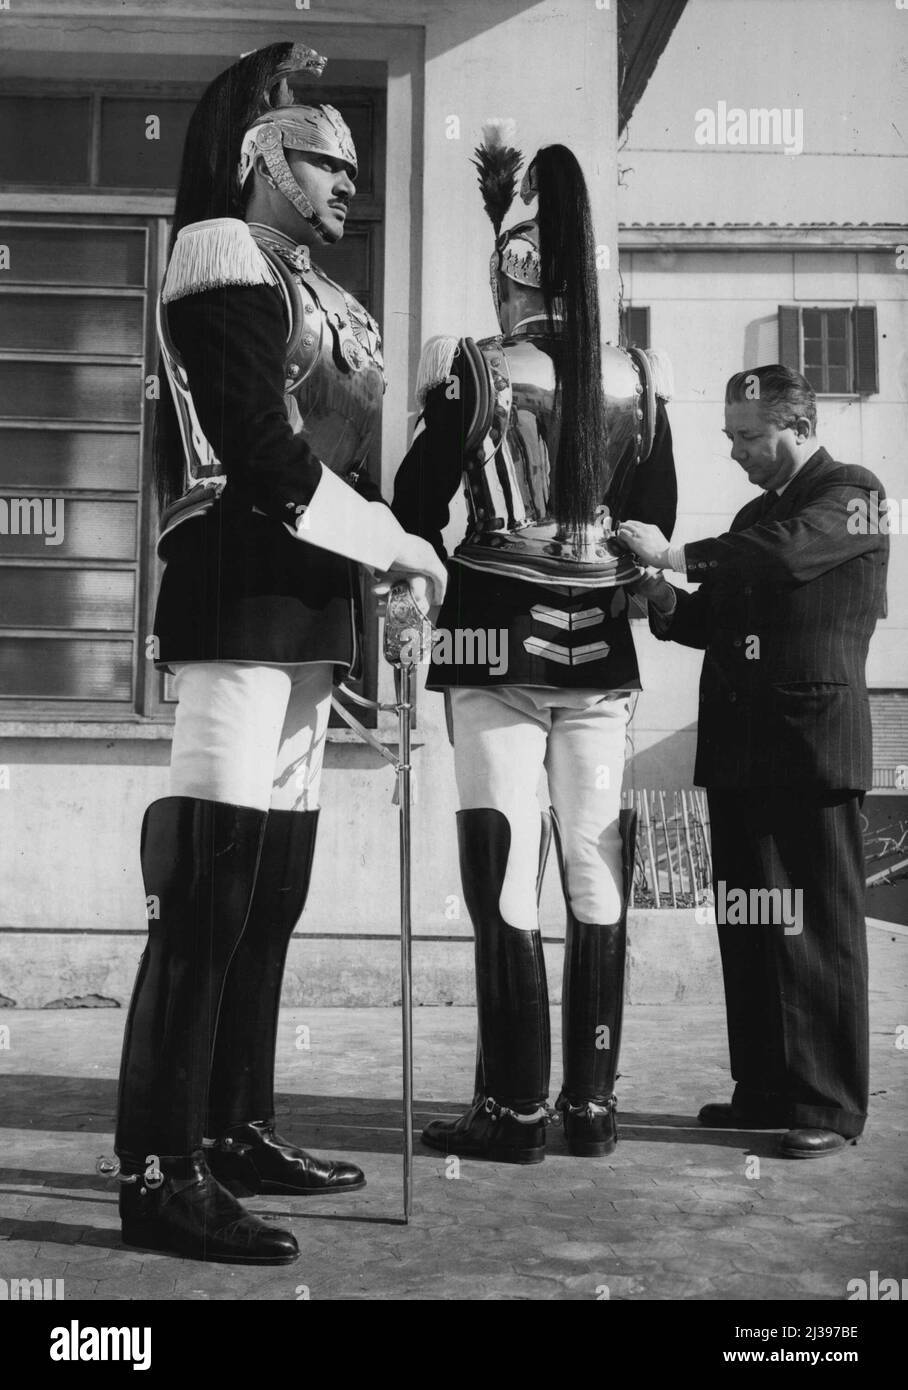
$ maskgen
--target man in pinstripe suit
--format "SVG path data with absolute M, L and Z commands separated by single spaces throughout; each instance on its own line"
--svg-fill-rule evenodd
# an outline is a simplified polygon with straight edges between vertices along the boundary
M 735 374 L 726 386 L 726 429 L 732 457 L 764 493 L 742 509 L 724 535 L 671 549 L 657 528 L 629 520 L 618 535 L 641 561 L 658 569 L 678 570 L 701 586 L 693 593 L 670 586 L 661 575 L 643 582 L 655 636 L 704 650 L 695 782 L 708 788 L 714 872 L 734 1093 L 730 1104 L 706 1104 L 698 1117 L 707 1127 L 786 1128 L 780 1153 L 795 1158 L 821 1157 L 856 1141 L 865 1124 L 868 1094 L 868 1018 L 863 846 L 859 810 L 872 776 L 871 723 L 864 673 L 869 641 L 884 604 L 889 538 L 871 523 L 884 488 L 871 471 L 835 462 L 817 442 L 815 394 L 804 377 L 777 364 Z M 778 905 L 792 896 L 802 907 L 794 926 Z M 744 913 L 721 911 L 735 889 Z

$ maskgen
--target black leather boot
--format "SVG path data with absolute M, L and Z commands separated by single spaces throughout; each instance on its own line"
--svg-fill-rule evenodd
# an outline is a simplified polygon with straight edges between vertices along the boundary
M 152 804 L 145 814 L 141 845 L 142 870 L 149 903 L 149 934 L 129 1008 L 124 1037 L 115 1146 L 121 1174 L 120 1208 L 124 1242 L 207 1260 L 233 1260 L 243 1263 L 288 1263 L 300 1253 L 294 1238 L 247 1213 L 208 1171 L 201 1151 L 212 1053 L 225 974 L 242 936 L 251 899 L 266 817 L 266 812 L 186 797 L 167 797 Z
M 534 1164 L 544 1160 L 551 1047 L 547 988 L 540 932 L 515 929 L 503 920 L 498 906 L 510 848 L 511 831 L 506 816 L 497 810 L 484 808 L 458 812 L 457 820 L 463 890 L 475 931 L 477 1005 L 479 1034 L 477 1093 L 469 1110 L 456 1121 L 432 1121 L 421 1134 L 425 1144 L 447 1153 L 518 1164 Z
M 544 875 L 553 838 L 553 813 L 549 811 L 541 811 L 540 845 L 536 885 L 537 910 L 540 903 Z M 482 1063 L 481 1040 L 477 1035 L 477 1047 L 474 1080 L 473 1104 L 481 1098 L 485 1099 L 486 1087 Z
M 300 1255 L 294 1236 L 251 1215 L 216 1181 L 206 1165 L 202 1150 L 186 1156 L 159 1156 L 150 1181 L 148 1174 L 137 1174 L 132 1181 L 122 1168 L 119 1208 L 125 1245 L 166 1251 L 210 1262 L 267 1265 L 292 1264 Z
M 564 1084 L 555 1106 L 561 1112 L 568 1149 L 575 1156 L 603 1156 L 613 1151 L 618 1141 L 615 1088 L 622 1026 L 626 954 L 626 918 L 632 883 L 636 832 L 636 811 L 622 810 L 619 814 L 619 828 L 623 849 L 623 891 L 621 911 L 617 921 L 606 925 L 580 923 L 574 916 L 568 896 L 562 848 L 556 827 L 556 835 L 567 909 L 562 1003 Z
M 244 934 L 231 962 L 224 987 L 212 1066 L 207 1133 L 214 1142 L 205 1152 L 214 1177 L 238 1197 L 258 1194 L 305 1195 L 354 1190 L 366 1185 L 362 1170 L 348 1162 L 318 1159 L 281 1138 L 274 1130 L 274 1063 L 282 983 L 291 935 L 305 907 L 311 875 L 319 812 L 269 811 L 255 888 Z

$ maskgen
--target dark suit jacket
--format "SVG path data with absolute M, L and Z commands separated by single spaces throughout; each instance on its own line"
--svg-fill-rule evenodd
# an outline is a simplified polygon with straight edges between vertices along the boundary
M 650 612 L 654 635 L 703 650 L 695 782 L 713 788 L 810 786 L 819 791 L 866 789 L 872 782 L 872 739 L 865 670 L 869 639 L 884 609 L 888 535 L 853 533 L 853 499 L 862 499 L 873 517 L 872 491 L 883 497 L 881 482 L 865 468 L 836 463 L 822 447 L 810 458 L 775 502 L 767 506 L 765 493 L 740 510 L 727 534 L 685 546 L 688 579 L 702 582 L 695 594 L 676 589 L 677 608 L 669 620 Z

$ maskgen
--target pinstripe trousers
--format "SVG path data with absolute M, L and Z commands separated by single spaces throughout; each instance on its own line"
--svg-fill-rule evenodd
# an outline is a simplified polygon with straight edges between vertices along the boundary
M 795 788 L 708 790 L 719 940 L 724 977 L 731 1069 L 736 1084 L 734 1102 L 746 1108 L 760 1108 L 766 1101 L 790 1107 L 790 1125 L 829 1129 L 851 1138 L 863 1131 L 868 1104 L 869 1033 L 863 841 L 859 815 L 863 792 L 816 793 Z M 799 900 L 802 912 L 796 928 L 759 919 L 770 914 L 754 912 L 757 889 L 787 889 L 787 901 Z M 750 921 L 731 923 L 731 913 L 719 910 L 735 889 L 744 889 L 751 905 Z

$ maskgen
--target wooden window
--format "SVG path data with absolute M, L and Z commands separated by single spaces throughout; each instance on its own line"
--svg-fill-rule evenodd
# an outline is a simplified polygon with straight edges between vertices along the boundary
M 815 307 L 794 305 L 779 307 L 779 357 L 782 364 L 801 372 L 819 395 L 855 395 L 874 394 L 879 390 L 878 371 L 876 311 L 874 306 Z

